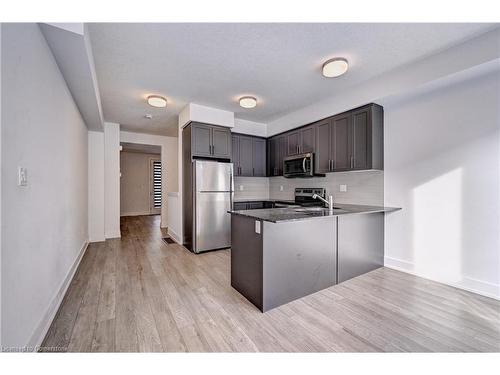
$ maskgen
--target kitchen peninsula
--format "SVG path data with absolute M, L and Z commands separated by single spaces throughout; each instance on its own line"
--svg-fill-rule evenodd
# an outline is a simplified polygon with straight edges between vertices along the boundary
M 229 211 L 231 218 L 232 248 L 231 253 L 231 285 L 263 312 L 383 266 L 384 246 L 384 214 L 399 209 L 386 207 L 337 204 L 332 210 L 324 207 L 293 207 Z

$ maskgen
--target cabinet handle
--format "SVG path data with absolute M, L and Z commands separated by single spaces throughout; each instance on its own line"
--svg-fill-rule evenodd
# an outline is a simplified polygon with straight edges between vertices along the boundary
M 350 163 L 350 167 L 351 169 L 354 168 L 354 160 L 353 156 L 351 156 Z
M 254 168 L 252 168 L 252 174 L 254 177 L 255 173 Z

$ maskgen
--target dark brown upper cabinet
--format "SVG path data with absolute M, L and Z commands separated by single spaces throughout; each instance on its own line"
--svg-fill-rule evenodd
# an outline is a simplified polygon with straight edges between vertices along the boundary
M 193 157 L 200 157 L 224 159 L 231 159 L 231 133 L 229 128 L 193 122 L 189 125 L 191 128 L 191 151 Z
M 281 176 L 283 173 L 283 160 L 288 154 L 288 144 L 286 135 L 282 135 L 273 137 L 268 140 L 268 176 Z
M 317 136 L 315 152 L 315 173 L 326 173 L 332 171 L 332 136 L 333 131 L 332 128 L 332 122 L 330 118 L 320 121 L 315 124 L 316 128 L 316 136 Z
M 234 176 L 252 176 L 257 177 L 266 176 L 266 139 L 255 137 L 237 134 L 232 134 L 233 155 L 232 159 L 234 166 Z
M 285 156 L 289 156 L 301 154 L 310 152 L 314 152 L 315 146 L 315 134 L 316 126 L 309 126 L 304 128 L 286 133 L 287 151 Z
M 300 153 L 300 132 L 298 131 L 292 131 L 292 132 L 286 134 L 287 146 L 287 156 L 289 156 L 296 155 Z
M 301 129 L 300 132 L 300 139 L 299 150 L 301 154 L 305 153 L 314 152 L 315 148 L 315 139 L 316 127 L 317 126 L 313 125 Z
M 259 138 L 254 138 L 252 143 L 253 151 L 253 176 L 260 177 L 266 177 L 266 140 Z
M 331 171 L 343 171 L 351 169 L 352 149 L 352 136 L 351 113 L 346 113 L 332 117 L 332 148 L 331 157 L 332 161 L 331 166 Z
M 362 170 L 369 169 L 383 169 L 383 107 L 372 104 L 325 119 L 316 123 L 317 130 L 315 155 L 316 173 L 324 173 L 336 171 Z

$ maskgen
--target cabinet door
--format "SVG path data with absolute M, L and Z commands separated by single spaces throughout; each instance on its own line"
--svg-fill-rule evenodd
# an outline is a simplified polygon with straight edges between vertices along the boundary
M 287 155 L 287 137 L 285 136 L 281 136 L 278 138 L 279 148 L 278 169 L 278 176 L 282 176 L 283 174 L 283 164 L 284 158 L 289 155 Z
M 316 127 L 314 126 L 310 126 L 305 128 L 300 131 L 300 143 L 299 152 L 302 153 L 307 153 L 314 152 L 315 150 L 315 133 Z
M 317 123 L 316 135 L 317 133 L 317 139 L 315 151 L 315 171 L 318 173 L 325 173 L 330 172 L 332 168 L 331 161 L 331 140 L 332 136 L 331 121 L 327 119 Z
M 212 127 L 207 125 L 194 123 L 190 126 L 192 126 L 192 154 L 196 156 L 212 156 L 211 152 L 212 138 Z
M 231 158 L 231 133 L 228 128 L 214 127 L 212 129 L 212 156 L 219 158 Z
M 260 201 L 258 202 L 248 202 L 247 207 L 247 209 L 263 209 L 264 207 L 264 202 Z
M 235 135 L 232 135 L 232 160 L 234 171 L 234 175 L 237 176 L 239 175 L 240 155 L 238 154 L 240 153 L 239 146 L 239 136 Z
M 246 210 L 247 208 L 247 203 L 245 202 L 234 202 L 233 205 L 233 210 L 235 211 L 242 210 Z
M 371 131 L 370 106 L 353 112 L 352 115 L 352 164 L 351 169 L 366 169 L 370 168 L 371 154 Z
M 278 169 L 277 171 L 279 156 L 279 146 L 278 139 L 276 138 L 271 138 L 268 142 L 268 157 L 269 161 L 268 165 L 269 165 L 268 175 L 270 176 L 274 176 L 278 175 Z
M 240 136 L 239 138 L 240 158 L 239 162 L 240 170 L 240 176 L 252 176 L 253 174 L 253 143 L 251 137 Z
M 333 138 L 332 148 L 333 170 L 336 171 L 349 170 L 351 167 L 351 145 L 352 139 L 351 130 L 351 117 L 350 113 L 335 116 L 332 120 L 332 126 Z
M 265 170 L 266 164 L 266 140 L 258 138 L 253 138 L 253 176 L 266 176 Z
M 299 131 L 295 131 L 290 133 L 289 132 L 286 136 L 287 142 L 287 152 L 285 156 L 287 156 L 296 155 L 300 153 L 299 149 L 300 137 L 300 133 Z

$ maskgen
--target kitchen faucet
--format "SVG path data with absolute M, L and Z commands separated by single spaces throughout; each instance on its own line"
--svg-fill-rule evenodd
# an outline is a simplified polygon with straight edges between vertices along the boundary
M 329 195 L 328 201 L 319 195 L 317 194 L 313 194 L 312 197 L 314 199 L 318 199 L 322 201 L 326 204 L 327 204 L 329 209 L 332 210 L 333 210 L 333 196 L 331 195 Z

